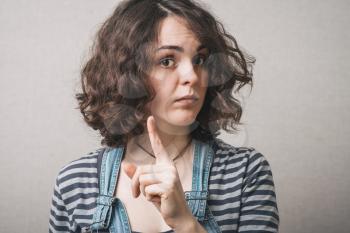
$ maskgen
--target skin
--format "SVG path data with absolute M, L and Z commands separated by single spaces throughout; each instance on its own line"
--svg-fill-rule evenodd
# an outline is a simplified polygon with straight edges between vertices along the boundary
M 157 208 L 167 225 L 171 227 L 176 232 L 206 232 L 193 216 L 186 202 L 183 189 L 178 171 L 173 161 L 173 157 L 185 146 L 190 139 L 190 126 L 195 120 L 203 104 L 207 88 L 207 74 L 202 65 L 208 52 L 206 48 L 196 51 L 200 44 L 196 37 L 186 26 L 186 22 L 180 18 L 172 16 L 165 18 L 161 25 L 157 44 L 157 48 L 167 45 L 175 45 L 183 48 L 182 52 L 171 49 L 161 49 L 155 53 L 155 63 L 149 76 L 152 85 L 156 91 L 156 97 L 149 105 L 152 115 L 147 118 L 147 132 L 127 144 L 129 148 L 138 148 L 134 144 L 134 140 L 144 142 L 141 144 L 156 156 L 155 163 L 130 163 L 131 159 L 126 157 L 122 164 L 123 170 L 131 180 L 131 187 L 134 198 L 142 194 Z M 180 104 L 174 100 L 188 94 L 195 94 L 198 98 L 195 104 L 187 105 Z M 193 154 L 187 153 L 183 159 L 190 160 Z M 149 161 L 149 156 L 142 152 L 144 161 Z M 169 55 L 174 56 L 169 59 Z

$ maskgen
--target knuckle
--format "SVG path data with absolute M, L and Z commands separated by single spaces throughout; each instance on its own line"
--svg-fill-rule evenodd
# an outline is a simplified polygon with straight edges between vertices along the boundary
M 146 194 L 150 192 L 150 185 L 149 185 L 145 187 L 144 186 L 144 190 Z

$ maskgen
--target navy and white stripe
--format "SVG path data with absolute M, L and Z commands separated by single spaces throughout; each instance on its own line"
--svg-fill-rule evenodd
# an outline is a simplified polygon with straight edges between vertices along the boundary
M 278 209 L 272 173 L 269 163 L 263 155 L 251 147 L 235 147 L 228 144 L 217 138 L 213 147 L 215 154 L 210 175 L 209 186 L 209 197 L 208 204 L 215 218 L 223 233 L 234 232 L 278 232 L 279 220 Z M 81 228 L 87 226 L 92 223 L 92 216 L 95 210 L 96 206 L 95 200 L 98 195 L 98 179 L 97 160 L 99 153 L 103 151 L 102 147 L 90 153 L 86 156 L 72 162 L 62 168 L 57 177 L 52 200 L 49 225 L 49 232 L 81 232 Z

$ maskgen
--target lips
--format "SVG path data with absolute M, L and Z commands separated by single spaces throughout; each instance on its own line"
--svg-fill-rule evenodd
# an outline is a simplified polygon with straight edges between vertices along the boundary
M 176 101 L 185 100 L 198 100 L 198 97 L 194 95 L 185 95 L 187 96 L 183 96 L 177 99 L 176 100 Z

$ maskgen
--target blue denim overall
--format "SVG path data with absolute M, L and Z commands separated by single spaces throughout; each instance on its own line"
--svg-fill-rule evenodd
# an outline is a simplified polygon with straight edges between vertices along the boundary
M 128 233 L 132 232 L 126 209 L 120 199 L 114 196 L 115 189 L 117 184 L 122 159 L 124 155 L 124 147 L 111 148 L 107 147 L 103 153 L 100 171 L 99 182 L 99 195 L 97 198 L 97 204 L 96 211 L 93 216 L 93 222 L 88 230 L 92 232 Z M 197 221 L 209 232 L 217 233 L 221 232 L 207 204 L 207 200 L 209 195 L 208 188 L 208 183 L 213 156 L 212 141 L 206 143 L 193 139 L 195 147 L 194 152 L 192 183 L 192 191 L 188 191 L 184 192 L 187 203 Z

